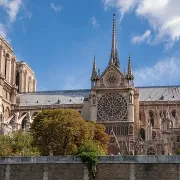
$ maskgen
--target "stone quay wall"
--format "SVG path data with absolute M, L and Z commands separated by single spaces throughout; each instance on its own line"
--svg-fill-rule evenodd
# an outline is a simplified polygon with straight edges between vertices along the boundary
M 85 164 L 80 161 L 82 160 L 73 156 L 49 156 L 47 157 L 0 157 L 0 180 L 92 180 L 91 174 L 89 172 Z M 97 167 L 97 174 L 94 180 L 159 180 L 180 180 L 180 156 L 100 156 L 99 159 L 99 163 Z

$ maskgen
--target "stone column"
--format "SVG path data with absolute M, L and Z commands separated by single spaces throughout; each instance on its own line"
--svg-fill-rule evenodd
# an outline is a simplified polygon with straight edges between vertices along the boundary
M 37 91 L 36 90 L 36 80 L 34 78 L 33 83 L 33 92 Z
M 24 89 L 23 87 L 24 91 L 25 92 L 29 91 L 27 89 L 27 71 L 25 69 L 24 74 Z
M 92 93 L 91 95 L 90 102 L 90 120 L 93 121 L 97 121 L 97 94 L 96 93 Z
M 11 70 L 11 61 L 10 57 L 5 58 L 7 59 L 6 72 L 6 78 L 7 82 L 11 83 L 10 82 L 10 76 L 11 72 L 10 74 Z
M 29 77 L 28 84 L 28 92 L 32 92 L 33 90 L 33 81 L 31 77 Z
M 4 69 L 5 65 L 5 51 L 2 47 L 1 49 L 0 62 L 0 71 L 4 76 L 5 72 L 4 74 L 5 71 L 5 67 Z
M 134 122 L 134 93 L 132 89 L 130 92 L 129 90 L 129 94 L 128 109 L 128 121 Z
M 29 131 L 30 128 L 31 118 L 30 110 L 27 115 L 27 119 L 25 127 L 26 126 L 25 130 L 26 128 L 26 131 Z
M 14 56 L 11 60 L 12 64 L 11 62 L 11 79 L 10 77 L 11 81 L 10 80 L 11 84 L 11 85 L 15 85 L 16 73 L 16 61 Z
M 20 75 L 19 88 L 19 92 L 24 92 L 24 70 L 22 67 L 20 70 L 19 77 Z
M 14 132 L 18 130 L 18 122 L 19 116 L 19 112 L 16 112 L 14 115 L 14 122 L 12 126 L 12 131 Z
M 134 136 L 137 137 L 139 136 L 140 129 L 140 125 L 139 112 L 139 95 L 136 91 L 134 94 Z
M 16 98 L 17 92 L 16 85 L 13 85 L 11 93 L 11 101 L 12 105 L 15 105 L 16 103 Z
M 0 46 L 0 72 L 3 73 L 2 69 L 3 63 L 3 56 L 4 58 L 3 53 L 3 48 L 1 44 Z

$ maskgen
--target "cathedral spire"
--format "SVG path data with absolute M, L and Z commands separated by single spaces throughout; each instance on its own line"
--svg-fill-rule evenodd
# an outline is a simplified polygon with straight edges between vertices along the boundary
M 132 69 L 132 67 L 131 58 L 129 54 L 128 67 L 128 78 L 129 80 L 133 80 L 134 79 Z
M 94 54 L 94 59 L 92 73 L 91 80 L 96 80 L 98 76 L 97 72 L 96 63 L 96 58 Z
M 115 8 L 114 6 L 113 21 L 113 25 L 112 40 L 112 44 L 111 55 L 109 64 L 113 64 L 112 63 L 118 67 L 119 69 L 120 65 L 118 54 L 117 47 L 116 31 L 116 17 Z

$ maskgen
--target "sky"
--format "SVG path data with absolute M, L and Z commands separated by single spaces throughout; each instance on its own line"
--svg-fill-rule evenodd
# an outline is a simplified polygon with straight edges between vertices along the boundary
M 96 56 L 97 66 L 102 72 L 108 65 L 111 47 L 112 33 L 112 22 L 113 6 L 116 5 L 117 43 L 120 59 L 121 71 L 127 70 L 128 57 L 130 53 L 132 62 L 136 86 L 153 86 L 180 85 L 180 13 L 179 9 L 180 5 L 180 0 L 82 0 L 75 1 L 73 0 L 38 0 L 34 1 L 30 0 L 0 0 L 0 33 L 10 44 L 13 48 L 17 61 L 25 61 L 34 70 L 37 81 L 37 90 L 41 91 L 52 90 L 77 89 L 83 89 L 90 88 L 90 80 L 94 55 Z

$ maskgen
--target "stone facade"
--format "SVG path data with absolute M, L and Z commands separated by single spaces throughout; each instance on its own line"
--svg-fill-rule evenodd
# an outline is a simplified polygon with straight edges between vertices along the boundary
M 68 157 L 29 157 L 7 158 L 0 158 L 0 180 L 35 180 L 56 180 L 60 179 L 65 180 L 93 180 L 85 164 L 82 163 L 81 160 L 74 157 Z M 150 157 L 144 156 L 139 157 L 137 156 L 118 156 L 110 157 L 99 157 L 99 162 L 97 166 L 97 172 L 95 180 L 148 180 L 152 179 L 155 180 L 163 179 L 161 180 L 179 180 L 180 176 L 180 172 L 179 157 L 175 156 L 153 156 L 155 157 L 149 156 Z
M 30 68 L 25 62 L 21 61 L 22 62 L 17 62 L 16 65 L 16 84 L 18 88 L 18 92 L 35 92 L 36 90 L 36 81 L 34 72 Z
M 132 64 L 130 55 L 127 61 L 127 72 L 121 69 L 116 40 L 116 21 L 114 12 L 113 17 L 112 44 L 110 56 L 106 68 L 102 73 L 96 66 L 96 58 L 94 57 L 91 80 L 91 89 L 36 92 L 36 83 L 35 74 L 25 62 L 17 62 L 12 49 L 5 40 L 1 38 L 0 51 L 0 94 L 1 92 L 0 101 L 0 121 L 1 133 L 6 133 L 18 130 L 22 128 L 28 131 L 29 127 L 37 113 L 43 110 L 60 108 L 75 109 L 82 115 L 85 120 L 90 120 L 102 124 L 106 127 L 106 131 L 110 136 L 109 153 L 126 155 L 145 154 L 153 155 L 170 154 L 175 154 L 180 145 L 180 86 L 148 87 L 135 87 Z
M 13 113 L 12 113 L 15 108 L 16 104 L 16 99 L 18 91 L 19 92 L 34 92 L 36 89 L 36 82 L 34 78 L 30 80 L 29 79 L 29 84 L 22 84 L 26 81 L 23 78 L 23 72 L 27 72 L 29 78 L 30 77 L 34 77 L 34 73 L 26 63 L 16 61 L 16 58 L 12 48 L 7 42 L 7 41 L 0 36 L 0 132 L 11 132 L 12 130 L 12 124 L 14 121 L 14 117 Z

